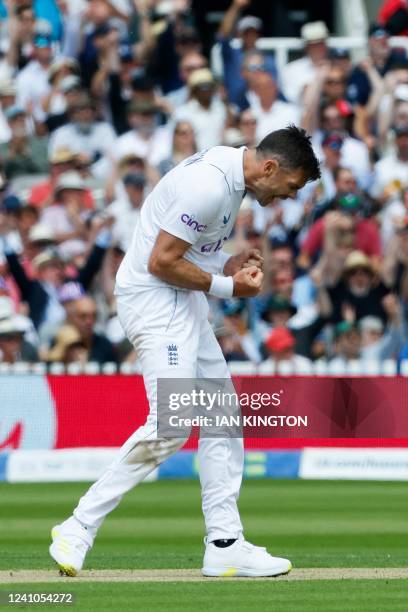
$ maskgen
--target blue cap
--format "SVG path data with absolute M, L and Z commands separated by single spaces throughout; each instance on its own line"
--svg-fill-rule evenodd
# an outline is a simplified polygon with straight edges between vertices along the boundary
M 134 59 L 133 50 L 132 46 L 127 42 L 121 42 L 118 49 L 119 56 L 122 62 L 130 62 Z
M 35 36 L 34 41 L 34 46 L 38 48 L 44 48 L 51 47 L 52 43 L 52 40 L 50 36 L 47 36 L 43 34 Z
M 22 205 L 21 201 L 17 197 L 13 195 L 8 195 L 10 196 L 5 197 L 3 201 L 3 205 L 4 209 L 8 212 L 15 212 L 21 209 Z
M 385 27 L 380 24 L 376 23 L 374 23 L 370 26 L 369 31 L 369 36 L 371 37 L 378 38 L 389 37 L 389 33 Z
M 26 114 L 26 111 L 20 106 L 16 104 L 14 104 L 10 106 L 4 111 L 5 118 L 8 120 L 14 119 L 15 117 Z

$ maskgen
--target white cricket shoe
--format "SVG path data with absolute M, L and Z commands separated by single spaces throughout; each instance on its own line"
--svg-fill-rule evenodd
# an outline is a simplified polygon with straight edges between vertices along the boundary
M 239 539 L 228 547 L 222 548 L 216 546 L 212 543 L 207 543 L 204 558 L 202 573 L 205 576 L 216 577 L 251 577 L 276 576 L 289 573 L 292 568 L 292 563 L 286 559 L 272 556 L 262 547 L 255 546 L 243 539 Z
M 80 524 L 74 517 L 71 517 L 63 523 L 52 528 L 51 535 L 53 541 L 49 548 L 49 552 L 51 556 L 55 561 L 60 569 L 60 574 L 74 577 L 81 570 L 87 553 L 92 546 L 94 538 L 91 533 Z

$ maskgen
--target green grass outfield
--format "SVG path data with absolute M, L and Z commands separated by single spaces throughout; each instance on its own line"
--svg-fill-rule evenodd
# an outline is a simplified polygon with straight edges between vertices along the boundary
M 392 580 L 384 582 L 369 580 L 349 581 L 323 581 L 291 583 L 278 583 L 271 578 L 271 582 L 252 582 L 247 581 L 228 583 L 179 583 L 175 582 L 159 583 L 114 583 L 110 584 L 86 583 L 59 588 L 48 583 L 37 583 L 25 586 L 25 590 L 34 593 L 74 592 L 75 600 L 74 605 L 33 605 L 19 608 L 33 611 L 37 609 L 81 610 L 94 611 L 108 610 L 112 612 L 124 611 L 163 612 L 170 610 L 176 612 L 206 612 L 210 611 L 223 612 L 239 612 L 243 611 L 262 612 L 407 612 L 407 586 L 405 580 Z M 0 584 L 0 590 L 14 593 L 24 591 L 21 584 Z M 10 610 L 18 607 L 14 605 L 0 608 Z
M 240 504 L 247 539 L 256 544 L 267 546 L 271 553 L 291 558 L 295 567 L 408 567 L 408 485 L 404 483 L 251 480 L 244 483 Z M 72 589 L 78 596 L 74 609 L 149 610 L 247 610 L 255 605 L 258 610 L 292 611 L 384 611 L 408 610 L 408 583 L 403 580 L 326 580 L 305 582 L 213 581 L 181 583 L 77 583 L 72 579 L 59 590 Z M 199 484 L 195 481 L 160 481 L 139 486 L 124 499 L 120 506 L 106 521 L 88 558 L 86 567 L 91 569 L 201 568 L 203 549 L 203 521 L 200 508 Z M 47 553 L 50 527 L 70 514 L 78 498 L 88 488 L 86 484 L 13 485 L 0 483 L 0 570 L 49 569 L 53 567 Z M 39 591 L 55 592 L 57 584 L 43 585 L 0 584 L 0 590 L 21 591 L 23 586 Z

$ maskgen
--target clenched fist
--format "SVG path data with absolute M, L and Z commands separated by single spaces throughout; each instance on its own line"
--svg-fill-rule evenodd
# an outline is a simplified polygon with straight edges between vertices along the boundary
M 259 293 L 262 285 L 263 277 L 263 273 L 257 266 L 251 266 L 242 269 L 233 276 L 234 285 L 233 296 L 238 297 L 254 297 Z
M 246 249 L 237 255 L 231 256 L 226 263 L 224 267 L 224 274 L 227 276 L 233 276 L 240 270 L 244 268 L 251 267 L 256 267 L 262 270 L 264 261 L 262 255 L 258 249 Z

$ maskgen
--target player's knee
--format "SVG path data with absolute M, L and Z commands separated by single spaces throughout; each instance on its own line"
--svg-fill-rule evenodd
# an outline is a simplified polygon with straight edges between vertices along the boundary
M 125 458 L 125 463 L 130 464 L 151 463 L 158 466 L 161 463 L 184 445 L 188 438 L 161 438 L 150 440 L 138 441 L 135 445 L 133 449 L 129 451 Z

